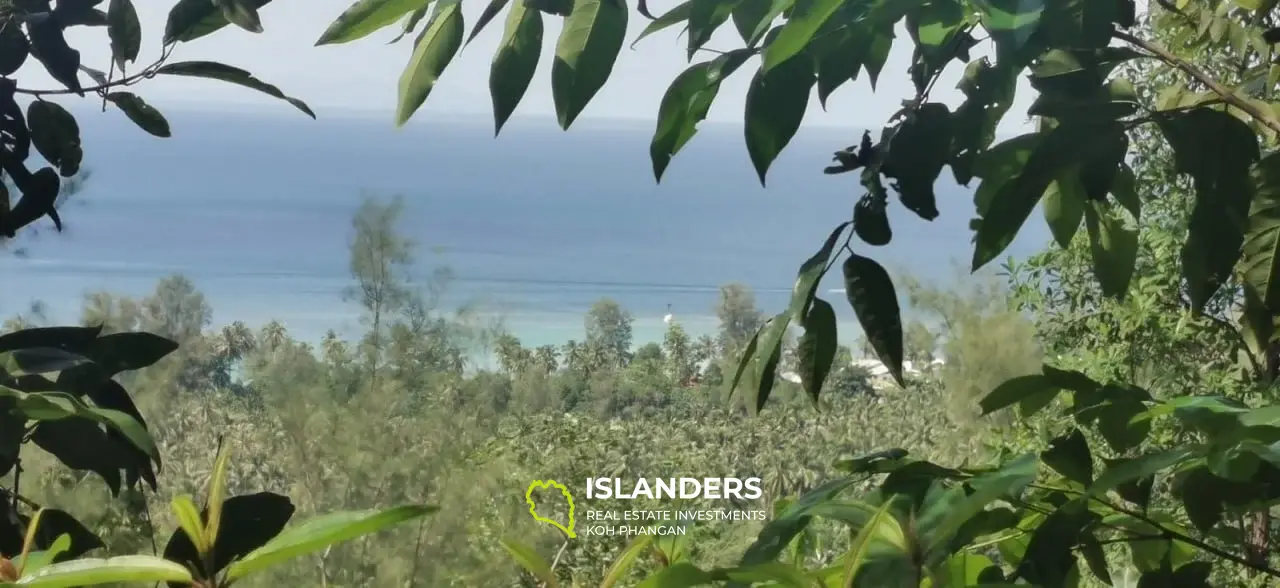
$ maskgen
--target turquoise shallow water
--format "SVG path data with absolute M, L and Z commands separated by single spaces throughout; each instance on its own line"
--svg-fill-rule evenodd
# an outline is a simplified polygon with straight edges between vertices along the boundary
M 175 137 L 153 139 L 113 113 L 88 112 L 81 118 L 91 179 L 65 211 L 66 233 L 45 232 L 21 243 L 30 255 L 0 259 L 0 313 L 13 314 L 34 299 L 44 300 L 57 320 L 74 319 L 82 292 L 100 289 L 143 295 L 164 275 L 180 271 L 190 276 L 213 304 L 215 322 L 282 320 L 294 335 L 314 341 L 328 328 L 349 332 L 356 327 L 357 309 L 339 296 L 348 281 L 346 252 L 350 218 L 363 193 L 404 194 L 409 208 L 402 227 L 420 246 L 417 277 L 447 264 L 457 276 L 442 303 L 450 308 L 469 303 L 490 316 L 498 316 L 528 344 L 559 343 L 582 336 L 582 315 L 599 297 L 612 297 L 636 315 L 636 341 L 660 340 L 667 304 L 694 335 L 711 331 L 718 285 L 736 280 L 754 287 L 763 310 L 775 312 L 785 305 L 798 265 L 819 246 L 832 227 L 847 216 L 861 191 L 854 176 L 823 176 L 831 152 L 859 138 L 858 130 L 805 129 L 781 157 L 762 189 L 749 165 L 739 126 L 707 124 L 675 160 L 660 186 L 654 182 L 648 158 L 649 124 L 584 121 L 566 134 L 547 121 L 515 121 L 495 140 L 487 119 L 461 119 L 398 131 L 382 120 L 280 117 L 168 111 Z M 863 249 L 893 269 L 903 269 L 932 280 L 947 280 L 969 255 L 970 190 L 953 184 L 946 170 L 937 185 L 941 218 L 927 224 L 899 207 L 890 208 L 897 240 L 887 247 Z M 1042 222 L 1033 222 L 1009 252 L 1024 256 L 1048 241 Z M 846 305 L 836 304 L 843 322 L 854 320 Z M 838 277 L 824 282 L 824 289 L 840 288 Z

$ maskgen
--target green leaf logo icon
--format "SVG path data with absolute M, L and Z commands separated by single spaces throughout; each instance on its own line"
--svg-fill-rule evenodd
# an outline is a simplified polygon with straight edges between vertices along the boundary
M 574 516 L 575 508 L 572 494 L 566 486 L 554 480 L 536 480 L 531 482 L 526 491 L 526 501 L 529 506 L 529 511 L 535 521 L 552 525 L 562 531 L 570 538 L 577 537 L 573 531 L 575 520 Z M 559 490 L 567 500 L 568 506 L 568 527 L 551 518 L 541 516 L 537 513 L 533 495 L 534 490 L 553 488 Z

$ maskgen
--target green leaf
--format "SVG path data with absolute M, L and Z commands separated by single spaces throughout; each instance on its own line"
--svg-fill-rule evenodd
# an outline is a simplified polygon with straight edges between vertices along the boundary
M 839 32 L 830 50 L 824 51 L 817 57 L 817 94 L 821 105 L 826 109 L 826 101 L 833 92 L 846 82 L 856 79 L 862 67 L 862 62 L 876 36 L 866 34 L 863 29 L 847 29 Z
M 785 312 L 772 317 L 762 329 L 758 343 L 751 361 L 749 374 L 755 385 L 748 406 L 752 414 L 756 414 L 765 406 L 775 383 L 776 369 L 781 357 L 781 350 L 783 339 L 791 323 L 790 315 Z
M 985 416 L 1023 401 L 1040 395 L 1055 396 L 1061 389 L 1048 377 L 1041 374 L 1032 374 L 1012 378 L 1003 382 L 979 401 L 979 405 L 982 410 L 981 415 Z
M 126 63 L 135 62 L 140 50 L 141 40 L 141 25 L 132 0 L 111 0 L 107 11 L 108 29 L 113 58 L 118 68 L 124 70 Z
M 734 582 L 745 582 L 753 585 L 761 583 L 778 588 L 810 588 L 813 584 L 813 580 L 801 567 L 780 562 L 768 562 L 749 566 L 742 566 L 731 568 L 715 570 L 714 574 Z
M 491 0 L 479 17 L 468 36 L 464 45 L 469 45 L 488 24 L 506 7 L 510 0 Z M 523 2 L 518 2 L 523 10 L 525 7 Z M 540 12 L 535 9 L 534 12 Z M 542 36 L 539 35 L 539 41 Z
M 957 588 L 984 585 L 983 574 L 995 565 L 989 558 L 981 554 L 960 552 L 950 556 L 943 565 L 942 581 L 938 583 L 938 588 Z
M 392 44 L 399 42 L 405 36 L 413 32 L 424 17 L 425 18 L 430 7 L 429 0 L 404 18 L 400 34 L 387 43 Z
M 1056 242 L 1064 249 L 1069 246 L 1084 217 L 1086 205 L 1086 198 L 1077 173 L 1074 169 L 1058 176 L 1050 185 L 1044 197 L 1043 206 L 1046 221 Z
M 754 47 L 761 40 L 775 20 L 794 5 L 796 0 L 740 0 L 732 12 L 732 20 L 741 37 L 750 47 Z
M 893 501 L 889 499 L 879 508 L 868 523 L 862 527 L 854 538 L 845 556 L 847 560 L 845 564 L 842 583 L 843 586 L 856 586 L 855 581 L 859 573 L 868 560 L 874 538 L 884 540 L 897 547 L 904 548 L 906 544 L 904 531 L 892 513 Z
M 1045 464 L 1059 473 L 1066 479 L 1077 482 L 1084 486 L 1091 484 L 1093 468 L 1092 455 L 1084 435 L 1078 429 L 1074 428 L 1068 433 L 1051 440 L 1049 446 L 1041 455 L 1041 459 Z
M 955 34 L 964 24 L 965 16 L 963 7 L 954 0 L 932 0 L 920 8 L 915 24 L 914 36 L 919 44 L 925 48 L 927 54 L 936 52 L 943 49 L 952 42 Z
M 935 548 L 946 544 L 965 523 L 982 511 L 994 500 L 1018 492 L 1036 479 L 1038 462 L 1034 454 L 1025 454 L 1007 462 L 998 470 L 974 477 L 965 484 L 973 490 L 968 493 L 962 486 L 946 491 L 955 498 L 950 500 L 938 500 L 926 505 L 920 515 L 919 528 L 927 543 L 926 552 L 933 552 Z
M 842 266 L 845 283 L 846 295 L 865 334 L 879 358 L 899 386 L 905 387 L 902 369 L 904 356 L 900 306 L 891 278 L 881 265 L 871 259 L 851 253 Z
M 810 304 L 816 293 L 820 282 L 827 270 L 833 253 L 839 243 L 840 238 L 851 222 L 845 221 L 840 224 L 831 232 L 821 248 L 812 256 L 803 263 L 798 273 L 789 304 L 788 311 L 792 320 L 798 322 L 803 322 L 808 313 Z
M 315 120 L 316 116 L 307 104 L 298 99 L 287 96 L 277 87 L 262 81 L 246 70 L 217 62 L 207 61 L 186 61 L 166 64 L 156 69 L 156 73 L 160 74 L 211 79 L 218 80 L 252 89 L 285 101 Z
M 1107 467 L 1088 489 L 1089 496 L 1102 496 L 1108 491 L 1116 488 L 1123 484 L 1152 476 L 1161 471 L 1195 457 L 1198 453 L 1196 449 L 1188 447 L 1180 447 L 1172 449 L 1153 453 L 1148 453 L 1133 459 L 1117 463 L 1114 467 Z
M 35 551 L 13 559 L 13 563 L 17 566 L 23 576 L 30 576 L 52 564 L 61 555 L 69 551 L 72 545 L 71 534 L 63 533 L 58 535 L 48 549 L 41 551 Z M 43 532 L 46 527 L 42 525 L 39 532 Z
M 223 11 L 212 0 L 179 0 L 170 11 L 167 20 L 163 43 L 167 45 L 178 42 L 189 42 L 217 31 L 230 24 Z M 256 10 L 261 8 L 272 0 L 244 0 L 245 5 Z
M 1097 518 L 1087 507 L 1087 502 L 1078 500 L 1066 504 L 1051 512 L 1032 534 L 1017 569 L 1017 574 L 1031 585 L 1042 586 L 1069 586 L 1068 578 L 1076 571 L 1077 562 L 1073 552 L 1082 530 Z
M 439 508 L 431 506 L 406 505 L 388 509 L 333 513 L 313 518 L 299 525 L 288 528 L 265 545 L 255 550 L 226 569 L 227 580 L 235 580 L 278 563 L 323 549 L 329 546 L 381 531 L 404 522 L 436 512 Z
M 541 582 L 547 588 L 558 588 L 558 580 L 550 564 L 534 549 L 514 539 L 503 538 L 499 542 L 515 560 L 526 570 Z
M 1090 240 L 1090 247 L 1094 271 L 1104 296 L 1120 299 L 1124 298 L 1134 271 L 1138 250 L 1138 229 L 1126 226 L 1126 222 L 1113 211 L 1107 202 L 1092 201 L 1085 208 L 1085 218 Z
M 574 3 L 573 10 L 566 19 L 555 50 L 556 59 L 552 71 L 552 92 L 559 124 L 565 131 L 569 128 L 608 79 L 623 43 L 627 26 L 628 12 L 625 0 L 579 0 Z
M 687 56 L 690 61 L 697 51 L 710 40 L 715 31 L 728 20 L 739 0 L 692 0 L 688 21 L 688 35 Z
M 702 570 L 689 563 L 679 563 L 663 568 L 637 585 L 637 588 L 690 588 L 709 584 L 717 581 L 722 578 L 716 574 Z M 554 588 L 555 584 L 549 584 L 547 588 Z
M 1224 510 L 1221 490 L 1228 482 L 1212 475 L 1206 467 L 1201 466 L 1187 472 L 1176 486 L 1175 489 L 1190 521 L 1200 532 L 1208 534 L 1221 520 Z
M 772 43 L 764 50 L 761 70 L 767 75 L 769 71 L 799 54 L 808 46 L 818 31 L 827 21 L 834 14 L 844 5 L 846 0 L 809 0 L 798 4 Z
M 171 507 L 181 529 L 196 549 L 197 553 L 202 556 L 208 553 L 211 545 L 206 536 L 205 529 L 198 510 L 190 496 L 181 495 L 173 499 Z
M 653 535 L 640 535 L 633 539 L 613 563 L 598 588 L 611 588 L 624 577 L 638 559 L 650 549 L 654 539 Z M 545 582 L 546 577 L 534 574 Z M 533 573 L 533 568 L 525 567 Z M 554 581 L 547 584 L 554 586 Z
M 746 95 L 745 112 L 745 140 L 749 154 L 762 186 L 766 184 L 766 175 L 769 167 L 794 136 L 803 120 L 808 103 L 810 92 L 816 82 L 812 61 L 803 55 L 777 65 L 768 71 L 758 70 L 751 82 Z
M 1099 137 L 1105 138 L 1117 123 L 1108 122 L 1099 125 L 1076 124 L 1059 125 L 1048 132 L 1039 142 L 1016 177 L 1001 183 L 982 219 L 977 232 L 972 270 L 976 271 L 998 256 L 1007 248 L 1058 174 L 1080 163 L 1090 152 Z
M 1197 109 L 1167 114 L 1157 119 L 1157 123 L 1173 150 L 1176 170 L 1192 177 L 1196 194 L 1196 202 L 1191 214 L 1189 233 L 1181 254 L 1183 274 L 1188 283 L 1193 312 L 1199 313 L 1211 297 L 1229 278 L 1240 256 L 1244 240 L 1244 220 L 1248 215 L 1252 189 L 1249 168 L 1260 156 L 1257 137 L 1247 124 L 1232 115 L 1208 108 Z
M 166 138 L 171 136 L 171 131 L 168 122 L 160 112 L 148 104 L 141 98 L 129 92 L 114 92 L 107 94 L 106 99 L 119 108 L 141 129 L 157 137 Z
M 774 561 L 783 550 L 811 521 L 815 509 L 832 501 L 839 495 L 861 479 L 861 476 L 850 476 L 827 482 L 808 492 L 790 504 L 766 523 L 755 540 L 745 551 L 739 563 L 741 565 L 750 565 Z
M 686 22 L 690 17 L 692 9 L 692 1 L 686 1 L 669 10 L 648 24 L 631 44 L 632 49 L 639 41 L 648 36 L 674 25 Z
M 717 95 L 721 81 L 739 68 L 751 54 L 750 50 L 741 49 L 728 52 L 710 61 L 693 65 L 677 76 L 664 95 L 659 108 L 658 120 L 650 147 L 650 155 L 656 180 L 660 182 L 671 160 L 696 133 L 698 123 L 704 120 Z
M 1255 187 L 1244 239 L 1241 267 L 1245 282 L 1251 286 L 1268 309 L 1280 309 L 1280 153 L 1272 153 L 1263 158 L 1252 169 L 1253 182 Z
M 495 118 L 495 136 L 497 136 L 524 96 L 535 72 L 541 51 L 543 35 L 542 13 L 537 10 L 531 10 L 523 0 L 517 0 L 510 8 L 501 42 L 491 65 L 489 83 Z
M 222 13 L 229 23 L 234 24 L 247 31 L 254 33 L 262 33 L 263 29 L 257 10 L 256 0 L 212 0 Z
M 393 24 L 405 15 L 425 4 L 428 0 L 358 0 L 343 12 L 322 34 L 315 44 L 316 46 L 347 43 L 364 37 Z
M 33 574 L 20 578 L 16 584 L 36 588 L 63 588 L 120 583 L 145 583 L 168 582 L 191 584 L 196 580 L 185 566 L 156 557 L 145 555 L 129 555 L 105 559 L 91 558 L 78 559 L 50 565 L 42 568 Z
M 738 387 L 743 382 L 743 377 L 749 374 L 749 368 L 752 364 L 757 349 L 759 345 L 759 339 L 764 330 L 767 325 L 762 325 L 756 332 L 749 341 L 741 355 L 733 378 L 730 382 L 726 400 L 731 400 Z
M 831 305 L 820 298 L 814 298 L 810 309 L 803 322 L 804 332 L 798 341 L 796 350 L 799 375 L 804 388 L 814 403 L 817 403 L 823 384 L 833 364 L 838 345 L 836 316 Z
M 436 10 L 427 26 L 416 40 L 414 50 L 399 80 L 399 94 L 396 117 L 396 126 L 403 126 L 426 100 L 440 76 L 461 47 L 464 31 L 464 23 L 460 0 L 444 0 L 436 5 Z
M 1113 585 L 1107 565 L 1106 555 L 1099 540 L 1090 532 L 1086 531 L 1080 536 L 1079 552 L 1094 575 L 1106 585 Z

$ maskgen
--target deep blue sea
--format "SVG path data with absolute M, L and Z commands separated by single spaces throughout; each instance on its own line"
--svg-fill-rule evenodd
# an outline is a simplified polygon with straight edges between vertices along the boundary
M 79 112 L 90 178 L 84 191 L 63 209 L 66 232 L 44 231 L 19 243 L 29 255 L 0 257 L 0 315 L 11 315 L 37 299 L 45 302 L 56 320 L 74 320 L 84 292 L 101 289 L 143 296 L 162 276 L 179 271 L 191 277 L 213 305 L 215 323 L 282 321 L 295 336 L 315 341 L 327 328 L 349 333 L 357 324 L 358 308 L 342 300 L 340 290 L 349 283 L 347 250 L 351 216 L 363 194 L 404 195 L 408 207 L 402 230 L 419 244 L 418 278 L 446 265 L 457 275 L 444 302 L 449 309 L 468 303 L 497 318 L 528 344 L 560 343 L 583 335 L 582 315 L 599 297 L 613 297 L 636 316 L 636 341 L 660 339 L 667 304 L 690 332 L 709 332 L 715 325 L 712 311 L 719 285 L 736 280 L 754 288 L 761 308 L 773 313 L 784 307 L 799 263 L 816 249 L 862 194 L 855 174 L 828 176 L 821 172 L 835 150 L 858 141 L 859 129 L 805 128 L 774 165 L 765 189 L 757 182 L 744 146 L 741 125 L 707 123 L 672 163 L 661 185 L 654 182 L 647 152 L 652 122 L 580 120 L 570 132 L 559 131 L 552 119 L 514 119 L 496 140 L 489 119 L 432 117 L 397 131 L 388 118 L 324 116 L 314 121 L 287 110 L 275 115 L 166 110 L 175 136 L 164 140 L 147 135 L 114 110 Z M 890 268 L 937 281 L 951 280 L 970 257 L 971 190 L 954 185 L 946 169 L 938 183 L 940 217 L 930 224 L 895 205 L 890 210 L 896 240 L 885 248 L 860 247 Z M 1038 213 L 1009 253 L 1024 257 L 1048 241 Z M 843 322 L 854 319 L 847 305 L 837 304 Z M 838 276 L 829 277 L 823 289 L 841 288 Z M 841 328 L 845 339 L 857 335 L 854 328 Z

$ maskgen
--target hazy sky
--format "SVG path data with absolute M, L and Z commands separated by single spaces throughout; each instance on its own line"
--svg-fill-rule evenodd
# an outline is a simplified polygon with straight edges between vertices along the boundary
M 255 35 L 232 26 L 193 42 L 180 44 L 169 60 L 212 59 L 247 69 L 285 92 L 308 102 L 321 117 L 339 110 L 357 110 L 392 121 L 398 78 L 412 48 L 412 36 L 392 46 L 386 43 L 398 33 L 398 26 L 347 45 L 314 47 L 314 42 L 326 27 L 352 0 L 277 0 L 261 10 L 265 33 Z M 610 79 L 581 117 L 655 120 L 659 101 L 668 83 L 688 65 L 678 26 L 648 37 L 633 50 L 628 47 L 648 21 L 633 12 L 627 40 Z M 883 73 L 879 90 L 873 94 L 865 76 L 837 90 L 824 113 L 814 96 L 805 124 L 879 127 L 913 91 L 905 72 L 910 55 L 910 40 L 902 31 Z M 491 112 L 487 81 L 490 61 L 504 25 L 501 16 L 456 57 L 411 125 L 427 125 L 452 113 L 487 114 Z M 206 80 L 156 78 L 135 86 L 137 93 L 160 108 L 190 104 L 214 105 L 225 110 L 265 109 L 285 115 L 298 115 L 285 103 L 237 86 Z M 560 30 L 559 19 L 548 16 L 542 57 L 534 80 L 515 116 L 552 116 L 553 110 L 549 78 L 555 38 Z M 136 0 L 145 36 L 140 62 L 148 63 L 159 55 L 162 32 L 172 0 Z M 754 69 L 744 66 L 723 85 L 709 118 L 713 120 L 741 122 L 745 91 Z M 85 66 L 106 70 L 110 58 L 105 28 L 79 27 L 68 38 L 82 52 Z M 962 96 L 954 87 L 963 67 L 957 62 L 935 87 L 934 97 L 956 107 Z M 1018 99 L 1001 130 L 1018 133 L 1026 127 L 1024 114 L 1031 98 L 1024 80 L 1020 85 Z M 57 87 L 33 60 L 19 73 L 22 87 Z M 707 46 L 727 50 L 742 46 L 733 25 L 727 23 Z M 463 5 L 469 31 L 487 1 L 468 0 Z M 656 15 L 676 4 L 678 0 L 654 0 L 649 7 Z M 710 59 L 714 55 L 701 53 L 696 60 Z

